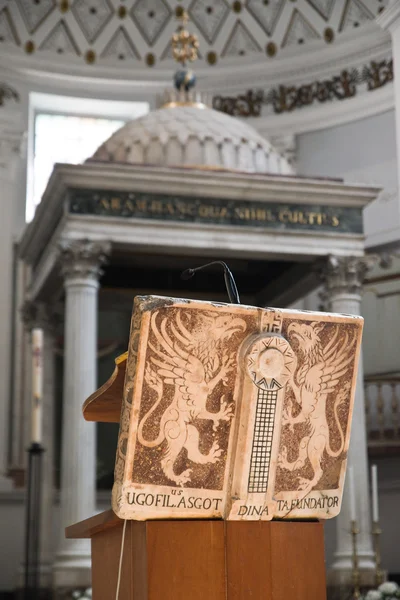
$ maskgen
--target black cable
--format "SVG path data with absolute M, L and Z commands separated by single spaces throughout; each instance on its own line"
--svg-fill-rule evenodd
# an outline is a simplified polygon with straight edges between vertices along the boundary
M 236 304 L 240 304 L 240 300 L 239 295 L 235 281 L 232 273 L 226 263 L 222 261 L 214 261 L 208 264 L 192 269 L 190 268 L 182 272 L 180 279 L 187 280 L 194 276 L 197 271 L 208 267 L 215 264 L 218 264 L 222 266 L 224 270 L 224 278 L 228 296 L 230 303 Z

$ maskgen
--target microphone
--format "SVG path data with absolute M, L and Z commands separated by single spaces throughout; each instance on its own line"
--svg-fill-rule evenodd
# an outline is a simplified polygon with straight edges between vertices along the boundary
M 228 296 L 230 303 L 236 304 L 240 304 L 240 300 L 236 284 L 233 275 L 230 270 L 228 266 L 225 262 L 221 261 L 214 261 L 196 268 L 190 268 L 183 271 L 181 275 L 181 279 L 186 280 L 190 279 L 195 275 L 196 271 L 201 270 L 215 264 L 218 264 L 222 266 L 224 270 L 224 278 Z
M 187 280 L 193 277 L 195 273 L 195 269 L 190 269 L 190 268 L 182 272 L 181 277 L 182 280 Z

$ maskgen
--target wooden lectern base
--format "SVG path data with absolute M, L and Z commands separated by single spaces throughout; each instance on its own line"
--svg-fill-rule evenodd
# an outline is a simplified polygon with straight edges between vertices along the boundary
M 210 520 L 204 521 L 127 521 L 119 600 L 326 600 L 323 525 L 318 522 L 259 521 L 255 522 Z M 93 600 L 115 600 L 123 522 L 109 510 L 66 529 L 67 538 L 92 538 L 92 576 Z

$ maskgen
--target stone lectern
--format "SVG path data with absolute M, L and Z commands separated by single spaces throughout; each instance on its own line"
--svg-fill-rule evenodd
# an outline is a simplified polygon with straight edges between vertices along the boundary
M 277 600 L 325 599 L 325 578 L 322 519 L 335 517 L 340 512 L 363 321 L 361 317 L 271 309 L 148 296 L 135 298 L 128 352 L 117 359 L 115 371 L 109 380 L 84 403 L 84 418 L 94 421 L 120 422 L 111 510 L 67 529 L 68 537 L 92 537 L 93 583 L 94 600 L 114 598 L 119 578 L 119 599 L 146 600 L 191 598 Z

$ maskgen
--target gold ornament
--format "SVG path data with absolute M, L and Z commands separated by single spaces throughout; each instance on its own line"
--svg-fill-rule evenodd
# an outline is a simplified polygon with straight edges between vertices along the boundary
M 177 17 L 181 22 L 176 33 L 172 37 L 171 41 L 173 56 L 175 60 L 184 66 L 187 61 L 195 61 L 198 57 L 198 52 L 199 44 L 197 36 L 188 32 L 185 27 L 189 19 L 188 14 L 181 6 L 176 11 Z

